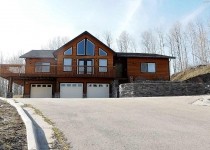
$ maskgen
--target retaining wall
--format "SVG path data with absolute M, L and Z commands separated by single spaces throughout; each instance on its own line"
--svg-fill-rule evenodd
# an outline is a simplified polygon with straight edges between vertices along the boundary
M 119 97 L 141 97 L 160 96 L 175 96 L 194 95 L 198 95 L 209 94 L 210 92 L 210 84 L 195 83 L 191 83 L 173 82 L 151 82 L 145 83 L 141 82 L 143 83 L 131 83 L 121 84 L 119 87 Z

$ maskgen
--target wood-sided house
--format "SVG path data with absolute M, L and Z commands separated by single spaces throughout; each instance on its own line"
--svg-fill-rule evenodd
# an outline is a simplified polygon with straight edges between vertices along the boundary
M 114 51 L 88 32 L 86 31 L 81 34 L 58 49 L 56 50 L 33 50 L 19 57 L 25 59 L 25 65 L 17 64 L 1 64 L 0 76 L 8 80 L 9 81 L 8 88 L 8 97 L 12 97 L 12 83 L 14 82 L 24 86 L 24 97 L 39 98 L 49 98 L 53 97 L 70 98 L 85 98 L 112 97 L 113 89 L 116 84 L 112 83 L 125 83 L 138 78 L 150 80 L 170 80 L 170 71 L 169 62 L 172 57 L 163 55 L 140 53 L 123 53 Z

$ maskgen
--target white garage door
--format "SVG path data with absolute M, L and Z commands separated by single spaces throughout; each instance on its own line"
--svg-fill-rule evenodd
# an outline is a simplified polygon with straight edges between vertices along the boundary
M 105 84 L 93 83 L 88 83 L 87 86 L 87 98 L 109 98 L 109 84 Z
M 63 98 L 83 98 L 83 83 L 61 83 L 60 86 L 60 97 Z
M 33 98 L 52 98 L 52 84 L 31 84 L 31 90 L 30 97 Z

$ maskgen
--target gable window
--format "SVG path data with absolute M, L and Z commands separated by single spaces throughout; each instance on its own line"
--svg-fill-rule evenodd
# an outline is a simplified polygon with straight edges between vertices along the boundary
M 99 59 L 99 72 L 107 72 L 107 59 Z
M 64 66 L 63 67 L 63 71 L 72 71 L 72 59 L 70 58 L 64 58 L 63 62 Z
M 77 44 L 77 55 L 86 55 L 93 56 L 94 54 L 95 46 L 91 41 L 87 39 L 84 39 L 78 43 Z
M 72 47 L 68 49 L 64 52 L 64 55 L 72 55 Z
M 107 51 L 106 53 L 103 49 L 99 48 L 99 56 L 107 56 Z
M 35 72 L 50 72 L 50 63 L 44 62 L 37 62 L 35 65 Z
M 141 72 L 155 73 L 156 71 L 156 64 L 154 63 L 141 63 Z

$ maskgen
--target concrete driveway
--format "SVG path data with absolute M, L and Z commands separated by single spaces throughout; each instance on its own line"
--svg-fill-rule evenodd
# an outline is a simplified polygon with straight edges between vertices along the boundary
M 187 96 L 189 97 L 176 97 L 142 98 L 108 99 L 17 99 L 24 103 L 31 104 L 43 112 L 43 114 L 56 123 L 56 126 L 64 133 L 74 150 L 183 150 L 187 149 L 192 150 L 205 150 L 210 149 L 210 106 L 202 106 L 192 105 L 192 103 L 200 97 Z

